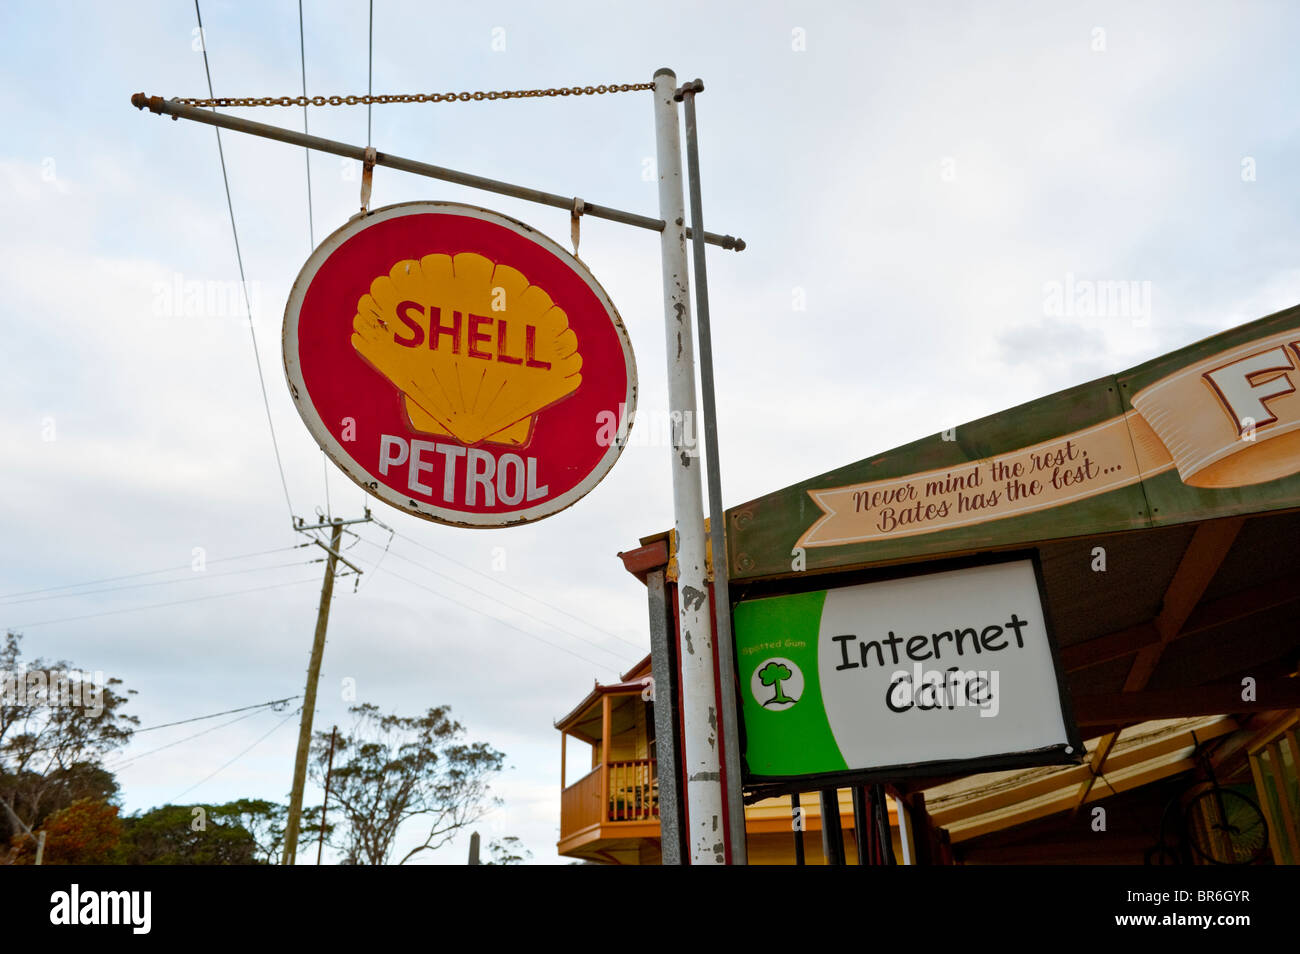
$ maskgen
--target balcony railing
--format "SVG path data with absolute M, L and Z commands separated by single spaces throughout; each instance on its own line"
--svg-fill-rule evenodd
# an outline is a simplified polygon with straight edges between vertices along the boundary
M 649 822 L 658 818 L 657 783 L 654 759 L 638 759 L 608 763 L 609 777 L 608 788 L 610 799 L 608 820 L 612 822 L 628 821 Z
M 654 759 L 618 760 L 598 766 L 587 775 L 563 790 L 561 810 L 561 837 L 566 838 L 598 823 L 604 825 L 625 822 L 652 822 L 658 820 L 657 781 Z M 600 802 L 602 773 L 607 774 L 608 803 L 602 818 Z

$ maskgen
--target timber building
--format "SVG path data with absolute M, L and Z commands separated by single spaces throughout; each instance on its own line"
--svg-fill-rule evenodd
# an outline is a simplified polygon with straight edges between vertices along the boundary
M 1299 306 L 1224 332 L 1145 363 L 797 483 L 726 511 L 727 569 L 733 604 L 774 594 L 833 588 L 903 567 L 1029 551 L 1037 562 L 1063 693 L 1084 748 L 1070 763 L 962 773 L 922 764 L 870 788 L 847 786 L 768 797 L 753 787 L 745 818 L 750 863 L 794 863 L 801 844 L 808 863 L 857 862 L 860 850 L 870 863 L 1300 863 L 1300 677 L 1300 310 Z M 678 772 L 665 771 L 681 757 L 674 719 L 657 715 L 647 687 L 676 694 L 676 608 L 672 533 L 643 538 L 620 559 L 647 589 L 651 629 L 662 634 L 657 651 L 612 685 L 598 685 L 558 722 L 563 764 L 581 743 L 590 747 L 590 770 L 576 779 L 562 767 L 559 853 L 600 863 L 657 864 L 663 856 L 660 809 L 680 814 Z M 1002 496 L 972 515 L 945 476 L 1001 465 L 1003 478 L 1019 464 L 1043 476 L 1034 492 Z M 900 520 L 901 488 L 932 482 L 934 506 Z M 738 694 L 746 691 L 749 673 L 737 673 Z

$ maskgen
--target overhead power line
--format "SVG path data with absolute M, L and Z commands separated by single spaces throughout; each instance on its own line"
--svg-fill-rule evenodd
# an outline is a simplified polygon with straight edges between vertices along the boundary
M 27 629 L 33 627 L 120 614 L 224 598 L 232 596 L 275 589 L 319 581 L 314 578 L 281 583 L 173 601 L 119 609 L 56 619 L 44 620 L 9 625 L 5 628 L 16 630 Z
M 359 592 L 361 588 L 373 578 L 382 564 L 385 558 L 388 554 L 397 531 L 380 523 L 380 526 L 389 531 L 389 536 L 388 540 L 384 546 L 383 550 L 375 564 L 369 577 L 365 580 L 360 582 L 357 587 L 356 592 Z M 360 534 L 353 534 L 357 538 L 353 545 L 357 542 L 371 542 L 361 537 Z
M 315 249 L 314 232 L 314 217 L 311 172 L 311 150 L 304 146 L 307 209 L 309 232 L 309 254 Z M 300 62 L 302 89 L 302 95 L 305 101 L 307 95 L 305 53 L 305 38 L 302 0 L 298 0 L 298 17 L 300 48 Z M 332 515 L 330 495 L 328 459 L 322 447 L 321 454 L 325 502 L 325 512 L 327 518 Z M 304 102 L 303 109 L 303 133 L 309 135 L 308 109 Z
M 291 522 L 293 518 L 293 510 L 270 408 L 268 395 L 248 295 L 248 288 L 239 240 L 221 137 L 219 128 L 213 127 L 216 135 L 223 181 L 234 241 L 242 292 L 264 407 L 273 445 L 275 459 Z M 195 0 L 195 8 L 207 84 L 211 98 L 215 98 L 207 50 L 207 41 L 203 29 L 199 0 Z
M 143 757 L 185 742 L 240 721 L 255 713 L 250 710 L 258 710 L 270 707 L 277 707 L 298 697 L 297 695 L 259 704 L 174 722 L 132 730 L 132 737 L 141 733 L 245 711 L 247 715 L 218 726 L 212 727 L 146 752 L 130 755 L 123 753 L 119 756 L 122 760 L 108 767 L 115 772 Z M 61 746 L 55 745 L 36 748 L 33 752 L 53 751 Z
M 307 191 L 307 207 L 309 230 L 309 250 L 314 250 L 315 246 L 314 235 L 314 220 L 311 179 L 310 148 L 304 147 Z M 300 44 L 300 59 L 303 97 L 306 97 L 307 90 L 306 83 L 305 50 L 305 43 L 302 0 L 298 1 L 298 13 Z M 309 134 L 308 121 L 308 109 L 304 103 L 303 110 L 303 118 L 304 134 Z
M 479 576 L 566 616 L 589 627 L 597 632 L 642 649 L 640 645 L 600 627 L 564 609 L 464 563 L 397 531 L 393 531 L 396 536 L 418 547 Z
M 230 760 L 208 775 L 176 796 L 171 800 L 173 803 L 216 776 L 240 759 L 294 717 L 298 713 L 292 712 L 266 733 Z
M 373 98 L 373 7 L 373 0 L 369 1 L 368 54 L 368 98 Z M 372 103 L 367 102 L 367 148 L 371 147 L 371 125 Z
M 499 624 L 506 626 L 528 637 L 581 660 L 591 665 L 599 667 L 602 671 L 619 672 L 608 663 L 601 662 L 545 639 L 486 612 L 480 608 L 472 606 L 425 585 L 388 570 L 387 573 L 397 579 L 471 611 L 483 614 Z
M 192 562 L 171 567 L 98 579 L 79 583 L 54 586 L 0 595 L 0 600 L 6 600 L 15 597 L 94 585 L 182 570 L 193 570 Z M 300 544 L 240 555 L 207 560 L 205 565 L 209 565 L 273 554 L 301 548 L 307 544 Z
M 304 566 L 320 562 L 323 558 L 314 558 L 303 561 L 296 561 L 265 566 L 252 567 L 210 574 L 205 571 L 194 572 L 191 576 L 173 579 L 79 591 L 74 593 L 62 593 L 16 599 L 0 603 L 1 607 L 57 599 L 67 599 L 112 592 L 182 583 L 201 581 L 229 576 L 296 566 Z
M 122 760 L 107 767 L 115 773 L 129 767 L 145 757 L 183 744 L 192 740 L 245 720 L 257 714 L 257 711 L 250 711 L 224 723 L 204 729 L 178 740 L 138 754 L 125 756 Z
M 300 694 L 288 697 L 210 714 L 133 730 L 133 736 L 146 732 L 186 724 L 250 710 L 278 706 L 298 698 Z
M 433 568 L 404 556 L 396 551 L 392 551 L 392 556 L 404 562 L 449 581 L 495 603 L 522 615 L 535 622 L 621 659 L 627 660 L 626 651 L 616 651 L 575 633 L 561 628 L 524 609 L 503 601 L 492 595 L 458 580 Z M 378 547 L 380 545 L 364 538 L 360 539 L 372 546 Z

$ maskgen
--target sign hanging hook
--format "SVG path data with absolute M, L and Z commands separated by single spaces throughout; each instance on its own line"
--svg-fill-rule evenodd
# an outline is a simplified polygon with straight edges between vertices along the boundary
M 580 237 L 580 217 L 585 213 L 585 203 L 581 198 L 575 197 L 573 201 L 573 205 L 571 215 L 571 239 L 573 247 L 574 256 L 578 257 L 578 252 Z
M 361 213 L 367 213 L 370 201 L 373 178 L 373 172 L 377 158 L 377 150 L 369 145 L 366 149 L 363 164 L 363 170 L 360 199 L 361 203 Z

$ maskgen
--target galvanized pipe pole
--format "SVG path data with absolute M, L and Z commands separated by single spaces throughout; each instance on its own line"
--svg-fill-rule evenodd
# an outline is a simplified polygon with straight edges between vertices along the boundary
M 295 863 L 297 845 L 316 697 L 336 568 L 343 527 L 341 519 L 332 525 L 331 540 L 322 589 L 305 690 L 304 699 L 282 858 L 282 864 L 290 865 Z
M 854 833 L 859 865 L 875 864 L 875 859 L 872 855 L 872 832 L 875 821 L 874 816 L 869 811 L 865 787 L 856 784 L 851 791 L 852 806 L 854 822 Z
M 842 824 L 837 789 L 830 788 L 819 791 L 819 799 L 823 852 L 826 865 L 846 865 L 846 860 Z
M 747 847 L 739 746 L 738 712 L 729 585 L 729 563 L 727 557 L 725 511 L 722 500 L 712 346 L 705 245 L 703 241 L 703 216 L 695 102 L 696 94 L 704 89 L 702 81 L 697 79 L 682 86 L 675 96 L 684 103 L 687 162 L 690 199 L 697 330 L 699 340 L 703 422 L 710 521 L 709 536 L 712 552 L 714 612 L 718 647 L 718 682 L 721 700 L 721 724 L 725 765 L 725 797 L 732 864 L 747 864 Z
M 871 797 L 882 865 L 892 866 L 897 864 L 893 849 L 892 831 L 888 819 L 887 796 L 883 785 L 878 783 L 871 786 Z
M 685 863 L 683 811 L 684 799 L 676 769 L 681 763 L 681 734 L 676 642 L 675 611 L 669 602 L 664 569 L 647 572 L 646 582 L 648 597 L 652 676 L 651 684 L 655 726 L 654 756 L 657 766 L 661 856 L 663 865 L 681 865 Z
M 800 803 L 801 799 L 799 793 L 795 793 L 790 796 L 792 812 L 792 825 L 795 841 L 795 866 L 805 866 L 804 823 L 802 809 Z
M 694 351 L 691 323 L 679 121 L 675 102 L 676 76 L 665 67 L 654 74 L 654 102 L 660 214 L 665 225 L 661 233 L 662 276 L 667 340 L 669 410 L 672 421 L 672 471 L 678 595 L 678 621 L 683 723 L 684 777 L 687 815 L 687 844 L 691 864 L 725 864 L 726 858 L 722 835 L 723 799 L 717 732 L 717 717 L 709 599 L 706 580 L 702 487 L 697 452 L 686 439 L 686 427 L 696 414 Z

